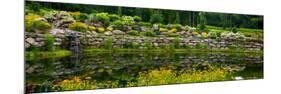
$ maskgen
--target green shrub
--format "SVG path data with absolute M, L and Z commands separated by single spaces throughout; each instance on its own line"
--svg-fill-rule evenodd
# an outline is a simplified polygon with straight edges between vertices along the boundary
M 196 31 L 192 32 L 193 35 L 196 36 L 200 33 L 197 32 Z
M 109 24 L 110 20 L 109 15 L 108 17 L 108 13 L 97 13 L 96 15 L 96 19 L 106 25 Z
M 182 25 L 180 24 L 174 24 L 174 26 L 177 30 L 181 30 L 182 29 Z
M 153 48 L 151 42 L 148 40 L 144 40 L 144 49 L 147 50 L 152 49 Z
M 148 27 L 152 26 L 152 24 L 148 22 L 139 22 L 139 25 L 143 26 L 147 26 Z
M 77 21 L 81 21 L 82 22 L 88 19 L 89 19 L 89 15 L 85 13 L 75 12 L 69 12 L 70 15 Z
M 138 36 L 139 35 L 138 31 L 134 30 L 132 30 L 128 32 L 128 34 L 134 36 Z
M 159 31 L 162 32 L 167 32 L 169 30 L 165 28 L 159 28 Z
M 105 32 L 105 29 L 102 27 L 100 27 L 96 30 L 99 30 L 97 31 L 101 33 Z
M 143 19 L 142 18 L 138 16 L 135 16 L 133 17 L 134 21 L 139 22 Z
M 32 14 L 28 14 L 30 15 L 26 15 L 25 18 L 25 30 L 29 32 L 34 32 L 36 30 L 46 31 L 50 29 L 51 29 L 51 25 L 46 21 L 44 21 L 42 17 L 38 15 Z
M 168 31 L 169 32 L 174 33 L 178 31 L 176 30 L 178 29 L 174 28 Z
M 179 35 L 179 34 L 171 32 L 166 32 L 165 35 L 169 37 L 178 37 Z
M 86 24 L 79 22 L 75 22 L 71 24 L 68 26 L 68 29 L 75 30 L 73 31 L 86 32 L 88 30 L 88 26 Z
M 151 37 L 155 37 L 156 35 L 156 33 L 151 31 L 144 31 L 146 32 L 142 32 L 142 35 Z
M 178 37 L 174 39 L 174 45 L 176 49 L 179 49 L 180 47 L 180 39 Z
M 91 31 L 95 31 L 97 29 L 93 26 L 88 26 L 88 30 Z
M 117 20 L 115 21 L 110 24 L 114 25 L 115 28 L 119 30 L 123 30 L 124 29 L 123 24 L 121 20 Z
M 113 31 L 113 27 L 111 26 L 110 26 L 105 29 L 108 31 Z
M 121 18 L 123 25 L 132 26 L 130 25 L 134 24 L 134 18 L 130 16 L 124 16 Z
M 63 90 L 79 90 L 92 89 L 96 89 L 97 87 L 96 88 L 96 83 L 94 82 L 92 82 L 88 80 L 83 80 L 78 77 L 74 77 L 71 79 L 67 79 L 60 82 L 56 85 L 55 85 L 54 89 L 56 86 Z
M 201 34 L 203 38 L 208 38 L 208 34 L 206 32 L 202 32 Z
M 50 34 L 46 34 L 44 38 L 45 45 L 46 49 L 44 50 L 49 51 L 54 51 L 55 47 L 54 49 L 54 44 L 55 40 L 54 36 Z
M 118 15 L 114 14 L 111 14 L 109 15 L 110 21 L 114 22 L 112 21 L 120 20 L 122 18 Z
M 107 49 L 111 50 L 113 47 L 113 42 L 112 37 L 108 37 L 105 41 L 105 43 L 104 47 Z
M 234 33 L 237 33 L 238 31 L 236 27 L 233 27 L 231 31 Z

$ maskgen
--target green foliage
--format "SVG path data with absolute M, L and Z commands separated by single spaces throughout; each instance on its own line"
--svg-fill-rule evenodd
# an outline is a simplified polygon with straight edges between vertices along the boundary
M 51 25 L 46 21 L 42 20 L 44 19 L 38 15 L 32 14 L 28 14 L 30 15 L 26 15 L 25 18 L 25 30 L 29 32 L 33 32 L 37 30 L 43 31 L 47 31 L 47 30 L 51 29 Z
M 100 27 L 96 30 L 100 33 L 106 32 L 104 31 L 106 30 L 102 27 Z
M 237 27 L 233 27 L 231 31 L 234 33 L 237 33 L 238 32 Z
M 201 34 L 203 38 L 208 38 L 208 34 L 206 32 L 202 32 Z
M 96 16 L 97 21 L 99 21 L 106 25 L 108 25 L 110 21 L 110 16 L 109 18 L 108 13 L 98 13 L 94 16 Z
M 75 12 L 70 12 L 69 14 L 77 21 L 83 22 L 88 19 L 89 19 L 89 15 L 85 13 Z
M 159 69 L 150 70 L 145 72 L 140 72 L 137 78 L 137 82 L 135 83 L 134 84 L 138 86 L 157 85 L 169 84 L 182 83 L 187 83 L 202 82 L 219 81 L 227 79 L 233 79 L 228 75 L 232 74 L 226 70 L 220 69 L 220 68 L 201 70 L 191 70 L 183 69 L 178 72 L 174 70 L 165 68 L 161 68 Z
M 30 51 L 25 52 L 25 56 L 27 60 L 31 60 L 45 58 L 57 58 L 69 56 L 71 55 L 71 51 L 63 50 L 47 51 L 40 51 L 37 47 L 35 48 Z
M 156 33 L 152 31 L 145 31 L 140 33 L 142 34 L 142 35 L 150 37 L 155 37 L 156 35 Z
M 174 40 L 174 45 L 176 49 L 179 49 L 180 47 L 180 40 L 177 36 Z
M 96 89 L 97 87 L 96 88 L 96 83 L 92 82 L 88 80 L 83 80 L 78 77 L 74 77 L 71 79 L 67 79 L 62 81 L 57 84 L 54 88 L 59 87 L 63 90 L 79 90 L 92 89 Z
M 111 50 L 113 47 L 113 42 L 112 37 L 107 37 L 107 39 L 105 41 L 104 47 L 107 49 Z
M 91 31 L 95 31 L 97 29 L 93 26 L 88 26 L 88 30 Z
M 159 13 L 153 13 L 150 18 L 150 22 L 154 24 L 155 23 L 162 23 L 164 19 L 163 20 L 163 15 Z
M 49 51 L 54 51 L 55 49 L 55 48 L 54 44 L 55 40 L 54 36 L 50 34 L 46 34 L 44 38 L 45 42 L 44 40 L 46 49 L 44 50 Z
M 159 28 L 159 31 L 162 32 L 167 32 L 169 30 L 165 28 Z
M 173 33 L 177 32 L 177 29 L 175 28 L 172 29 L 167 32 Z
M 75 30 L 73 31 L 86 32 L 88 30 L 88 26 L 86 24 L 79 22 L 75 22 L 71 24 L 68 26 L 68 29 Z
M 152 26 L 152 24 L 148 22 L 139 22 L 139 25 L 143 26 L 147 26 L 148 27 Z
M 179 34 L 171 32 L 166 32 L 165 35 L 169 37 L 178 37 L 179 35 Z
M 196 31 L 192 32 L 193 35 L 196 36 L 200 33 L 197 32 Z
M 134 36 L 138 36 L 139 35 L 138 31 L 134 30 L 132 30 L 128 32 L 128 34 Z
M 134 21 L 139 22 L 143 19 L 142 18 L 138 16 L 135 16 L 133 17 Z
M 154 48 L 153 47 L 150 41 L 148 40 L 144 40 L 144 49 L 147 50 Z
M 110 14 L 109 17 L 110 17 L 110 21 L 113 21 L 111 22 L 118 20 L 120 20 L 122 18 L 118 15 L 114 14 Z
M 113 27 L 111 26 L 110 26 L 105 29 L 108 31 L 113 31 Z
M 207 44 L 203 43 L 199 43 L 195 45 L 195 48 L 198 49 L 205 49 L 209 46 Z

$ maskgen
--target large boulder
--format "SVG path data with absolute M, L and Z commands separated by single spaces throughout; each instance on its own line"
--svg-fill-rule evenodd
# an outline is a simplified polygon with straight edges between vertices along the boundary
M 119 30 L 114 30 L 111 32 L 115 35 L 124 35 L 125 33 L 123 31 Z
M 27 37 L 26 42 L 30 44 L 35 44 L 35 42 L 36 42 L 34 38 L 28 38 Z
M 74 19 L 68 12 L 64 11 L 53 11 L 44 16 L 45 19 L 47 19 L 47 21 L 51 23 L 57 28 L 67 28 L 69 24 L 70 24 L 76 21 Z
M 106 36 L 111 36 L 112 34 L 112 32 L 108 31 L 104 33 Z

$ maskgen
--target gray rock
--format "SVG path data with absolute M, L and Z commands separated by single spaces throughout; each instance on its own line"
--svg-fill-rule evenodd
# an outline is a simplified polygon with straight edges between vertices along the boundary
M 35 44 L 35 40 L 32 38 L 28 38 L 27 37 L 26 42 L 30 44 Z
M 114 30 L 111 32 L 115 35 L 124 35 L 125 33 L 123 31 L 119 30 Z
M 24 47 L 25 45 L 25 48 L 29 48 L 31 45 L 29 43 L 25 43 Z
M 61 29 L 60 29 L 54 28 L 56 29 L 52 29 L 51 28 L 50 33 L 54 35 L 59 34 L 64 34 L 64 31 Z
M 106 36 L 111 36 L 112 34 L 112 32 L 108 31 L 104 33 Z

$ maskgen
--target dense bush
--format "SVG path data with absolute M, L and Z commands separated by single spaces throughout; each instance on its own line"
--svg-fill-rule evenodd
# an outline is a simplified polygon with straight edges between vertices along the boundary
M 203 38 L 208 38 L 208 34 L 206 32 L 202 32 L 201 34 Z
M 97 29 L 93 26 L 88 26 L 88 30 L 91 31 L 95 31 Z
M 147 26 L 148 27 L 152 26 L 152 24 L 148 22 L 139 22 L 139 25 L 143 26 Z
M 133 17 L 134 21 L 139 22 L 143 19 L 142 18 L 138 16 L 135 16 Z
M 111 26 L 110 26 L 105 29 L 108 31 L 113 31 L 113 27 Z
M 51 27 L 51 25 L 41 17 L 39 15 L 29 14 L 30 15 L 26 15 L 25 18 L 25 30 L 29 32 L 33 32 L 37 30 L 44 31 L 46 31 L 50 29 Z
M 83 22 L 88 19 L 89 19 L 89 18 L 88 14 L 84 13 L 76 12 L 70 12 L 70 15 L 74 17 L 73 18 L 77 21 Z
M 88 30 L 88 26 L 85 24 L 80 22 L 76 22 L 71 24 L 67 27 L 70 29 L 76 31 L 82 32 L 86 32 Z
M 169 30 L 165 28 L 159 28 L 159 31 L 162 32 L 167 32 Z
M 134 30 L 132 30 L 128 32 L 128 34 L 134 36 L 138 36 L 139 35 L 138 31 Z
M 97 13 L 95 16 L 98 22 L 99 21 L 103 23 L 103 24 L 108 25 L 110 21 L 110 16 L 109 18 L 108 13 Z
M 110 18 L 111 23 L 112 22 L 118 20 L 120 20 L 122 18 L 118 15 L 114 14 L 110 14 L 109 16 Z
M 145 31 L 140 33 L 142 34 L 142 35 L 151 37 L 155 37 L 156 35 L 156 33 L 151 31 Z
M 105 29 L 102 27 L 100 27 L 96 30 L 99 30 L 97 31 L 101 33 L 105 32 Z

